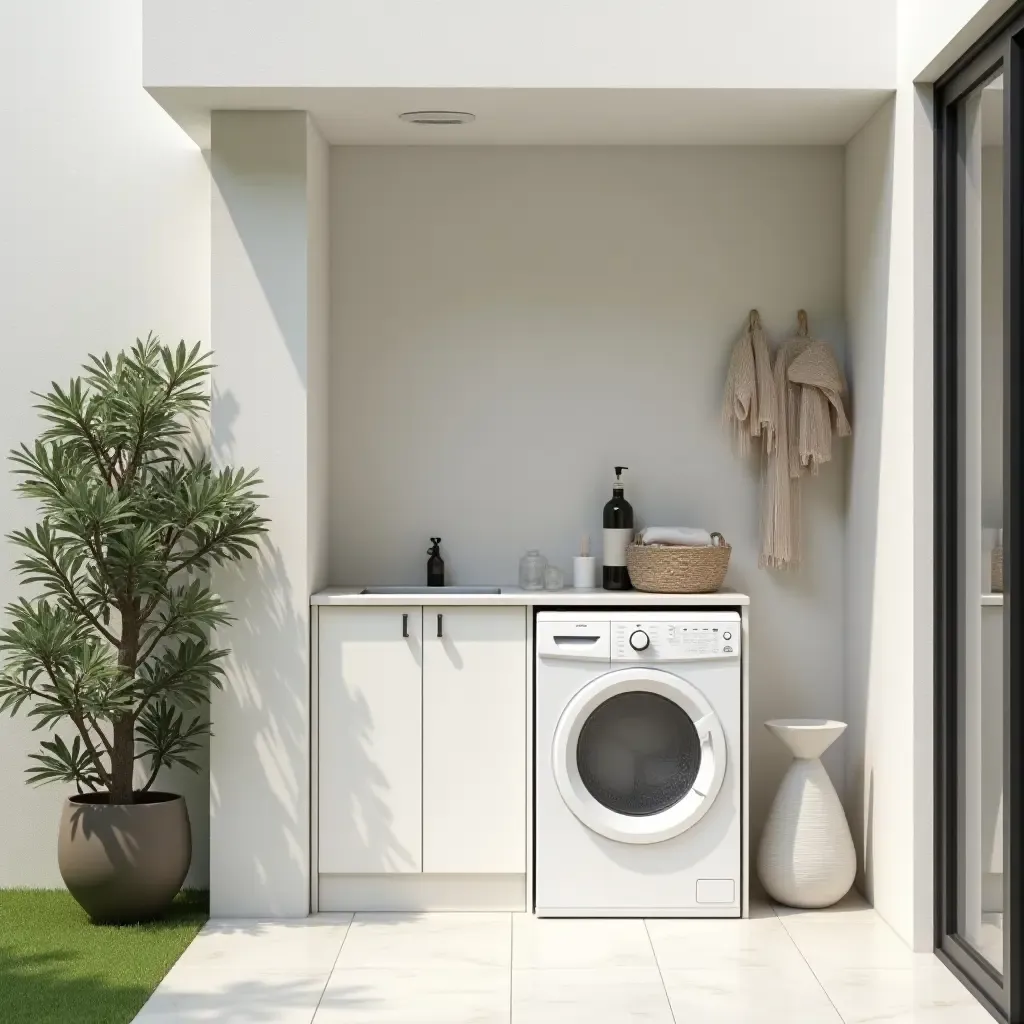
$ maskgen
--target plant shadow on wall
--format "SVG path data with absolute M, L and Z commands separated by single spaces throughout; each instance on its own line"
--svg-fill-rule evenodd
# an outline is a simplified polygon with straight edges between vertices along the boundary
M 226 604 L 206 583 L 210 569 L 252 557 L 268 522 L 258 514 L 255 474 L 228 468 L 214 471 L 201 440 L 201 422 L 208 412 L 210 360 L 199 346 L 169 348 L 152 336 L 115 356 L 90 357 L 81 376 L 36 396 L 41 417 L 49 425 L 32 445 L 23 445 L 10 453 L 20 494 L 37 502 L 41 515 L 38 525 L 8 535 L 21 553 L 14 568 L 32 592 L 6 608 L 7 626 L 0 634 L 0 712 L 24 712 L 49 733 L 27 772 L 31 782 L 72 782 L 79 792 L 65 803 L 58 839 L 58 865 L 69 891 L 95 921 L 143 921 L 164 912 L 181 886 L 191 859 L 191 831 L 183 797 L 151 788 L 162 769 L 173 764 L 198 772 L 195 756 L 210 728 L 202 712 L 212 688 L 220 686 L 228 651 L 212 646 L 209 632 L 232 622 Z M 136 789 L 139 766 L 147 768 L 149 777 Z M 70 744 L 56 728 L 73 728 Z
M 341 788 L 346 804 L 340 817 L 349 830 L 346 839 L 347 854 L 354 862 L 371 865 L 374 872 L 416 872 L 420 870 L 419 850 L 411 850 L 398 840 L 393 827 L 394 815 L 388 793 L 391 787 L 387 776 L 374 761 L 371 752 L 375 737 L 386 724 L 376 723 L 364 695 L 348 685 L 344 676 L 335 680 L 325 680 L 325 684 L 337 687 L 331 701 L 332 711 L 339 725 L 339 735 L 324 735 L 322 742 L 341 742 L 346 748 L 345 762 L 352 769 Z M 321 801 L 331 798 L 331 780 L 320 779 Z
M 258 848 L 251 846 L 249 877 L 274 900 L 274 883 L 283 869 L 304 876 L 310 868 L 304 838 L 308 830 L 306 777 L 296 774 L 296 764 L 305 765 L 311 737 L 308 711 L 311 685 L 309 666 L 310 622 L 296 607 L 309 608 L 307 594 L 296 595 L 281 548 L 268 541 L 244 573 L 224 582 L 223 591 L 231 590 L 233 615 L 230 679 L 220 698 L 240 735 L 253 738 L 259 767 L 264 779 L 259 798 L 270 796 L 279 808 L 265 817 L 290 823 L 288 828 L 261 831 Z M 331 726 L 319 732 L 319 744 L 345 750 L 346 775 L 342 781 L 320 777 L 320 802 L 344 798 L 343 819 L 350 824 L 346 847 L 354 854 L 361 845 L 367 863 L 388 865 L 380 870 L 409 870 L 418 864 L 418 851 L 407 850 L 395 835 L 388 793 L 390 781 L 372 757 L 373 734 L 379 728 L 363 695 L 347 686 L 343 678 L 324 681 L 333 688 Z M 212 413 L 213 448 L 217 459 L 230 462 L 235 448 L 235 423 L 241 411 L 232 391 L 214 387 Z M 220 814 L 225 797 L 217 777 L 218 756 L 214 752 L 211 785 L 211 816 Z M 268 709 L 267 693 L 274 694 L 273 710 Z M 214 720 L 215 733 L 223 728 Z
M 308 669 L 306 660 L 308 622 L 296 612 L 290 599 L 292 590 L 281 550 L 268 543 L 248 572 L 232 588 L 232 608 L 238 620 L 231 630 L 234 641 L 228 681 L 214 711 L 214 736 L 211 752 L 211 822 L 227 811 L 226 802 L 249 799 L 255 803 L 271 799 L 276 807 L 250 808 L 246 818 L 254 822 L 273 821 L 275 826 L 260 830 L 258 843 L 239 843 L 233 848 L 230 869 L 245 876 L 267 896 L 269 909 L 287 909 L 273 907 L 275 887 L 284 872 L 303 877 L 308 871 L 306 803 L 308 799 L 307 779 L 297 766 L 304 766 L 309 739 L 307 707 Z M 259 779 L 246 772 L 247 794 L 237 792 L 228 779 L 238 767 L 232 755 L 217 750 L 219 735 L 226 740 L 228 733 L 245 737 L 252 746 Z M 224 863 L 211 862 L 211 886 L 217 887 L 217 871 L 226 869 Z M 246 868 L 239 859 L 243 854 L 251 860 Z
M 345 763 L 351 770 L 340 786 L 325 777 L 320 779 L 321 807 L 325 800 L 340 799 L 336 794 L 340 789 L 345 805 L 338 816 L 347 826 L 346 844 L 347 856 L 354 862 L 371 865 L 374 872 L 419 871 L 419 851 L 410 850 L 398 840 L 393 828 L 394 816 L 387 793 L 391 787 L 387 776 L 374 761 L 370 752 L 374 736 L 382 727 L 374 718 L 363 694 L 353 691 L 343 678 L 324 682 L 336 687 L 331 706 L 338 724 L 330 733 L 322 735 L 321 742 L 343 744 L 346 750 Z

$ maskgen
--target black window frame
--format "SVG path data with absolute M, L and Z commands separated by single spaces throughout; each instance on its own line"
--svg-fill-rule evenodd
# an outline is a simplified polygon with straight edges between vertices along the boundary
M 935 578 L 935 952 L 997 1019 L 1024 1024 L 1024 769 L 1024 601 L 1013 601 L 1014 580 L 1024 581 L 1024 255 L 1024 4 L 1020 3 L 936 82 L 934 94 L 935 140 Z M 959 408 L 961 237 L 959 115 L 962 98 L 997 73 L 1003 74 L 1003 304 L 1003 475 L 1004 479 L 1003 766 L 1003 972 L 999 972 L 958 934 L 958 870 L 965 841 L 958 828 L 958 809 L 964 797 L 964 780 L 959 772 L 959 727 L 963 710 L 959 688 L 963 655 L 960 642 L 961 558 L 958 529 L 960 444 Z

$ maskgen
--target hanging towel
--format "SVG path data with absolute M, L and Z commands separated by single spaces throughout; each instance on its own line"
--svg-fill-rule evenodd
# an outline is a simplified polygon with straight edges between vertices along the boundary
M 759 563 L 760 567 L 787 568 L 799 564 L 801 556 L 801 508 L 800 477 L 809 471 L 816 474 L 820 465 L 831 458 L 833 430 L 838 436 L 849 436 L 852 431 L 843 406 L 842 397 L 847 383 L 828 345 L 810 338 L 806 311 L 799 310 L 797 333 L 781 346 L 776 356 L 773 376 L 776 389 L 778 421 L 776 443 L 768 453 L 762 485 L 761 525 L 762 541 Z
M 683 527 L 656 527 L 652 526 L 644 529 L 640 535 L 641 543 L 651 545 L 689 546 L 693 547 L 704 546 L 711 546 L 712 540 L 710 532 L 699 528 Z
M 790 457 L 790 439 L 798 430 L 798 386 L 789 383 L 787 377 L 788 365 L 809 344 L 809 339 L 798 334 L 783 344 L 776 355 L 774 378 L 778 403 L 778 424 L 775 443 L 765 459 L 762 483 L 761 523 L 762 541 L 759 562 L 760 567 L 783 568 L 799 563 L 799 481 L 800 469 L 799 460 L 794 464 Z
M 722 414 L 724 422 L 731 430 L 737 450 L 744 455 L 750 451 L 750 437 L 762 437 L 765 451 L 769 450 L 774 441 L 776 429 L 776 394 L 773 382 L 770 354 L 758 311 L 750 310 L 744 332 L 734 347 L 729 366 L 724 392 Z
M 845 378 L 832 351 L 826 343 L 814 340 L 791 364 L 788 370 L 788 381 L 800 385 L 799 427 L 797 440 L 800 464 L 817 474 L 821 465 L 831 459 L 833 433 L 841 437 L 851 435 L 851 427 L 845 413 L 842 396 L 847 391 Z

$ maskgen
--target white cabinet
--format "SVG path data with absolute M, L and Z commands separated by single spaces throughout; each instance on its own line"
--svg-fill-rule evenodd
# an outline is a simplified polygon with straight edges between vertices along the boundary
M 423 871 L 431 873 L 524 873 L 526 869 L 526 609 L 522 607 L 426 607 L 423 611 Z
M 319 608 L 318 636 L 319 872 L 366 874 L 422 871 L 422 609 L 418 607 Z
M 320 607 L 318 623 L 318 870 L 321 875 L 369 875 L 423 873 L 434 875 L 523 875 L 526 870 L 526 781 L 527 617 L 525 607 Z

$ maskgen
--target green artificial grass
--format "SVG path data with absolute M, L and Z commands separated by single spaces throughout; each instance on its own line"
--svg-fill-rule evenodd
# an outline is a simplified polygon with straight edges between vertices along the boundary
M 93 924 L 69 893 L 62 891 L 13 889 L 0 891 L 0 1023 L 16 1024 L 128 1024 L 208 918 L 208 893 L 199 891 L 181 892 L 164 919 L 144 924 L 115 926 Z

